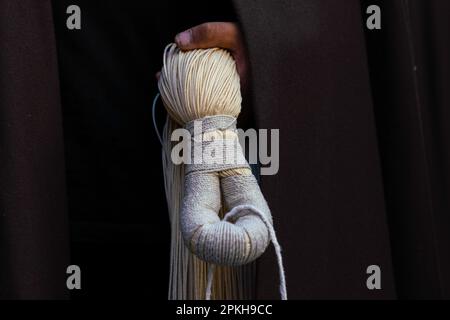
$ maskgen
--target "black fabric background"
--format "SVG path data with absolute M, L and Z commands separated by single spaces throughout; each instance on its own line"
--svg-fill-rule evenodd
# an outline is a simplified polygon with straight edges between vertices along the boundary
M 66 26 L 66 9 L 73 1 L 53 1 L 53 11 L 57 39 L 59 70 L 61 87 L 68 194 L 68 205 L 71 224 L 72 263 L 79 264 L 84 273 L 85 288 L 79 292 L 73 291 L 73 298 L 115 296 L 126 293 L 131 297 L 143 297 L 166 298 L 168 281 L 170 232 L 163 185 L 160 146 L 154 131 L 151 115 L 151 105 L 157 90 L 155 74 L 161 68 L 163 48 L 174 39 L 175 34 L 191 26 L 208 21 L 229 21 L 233 19 L 231 3 L 212 6 L 205 1 L 187 3 L 183 1 L 123 1 L 119 0 L 81 1 L 76 2 L 82 9 L 82 29 L 77 31 L 68 30 Z M 165 115 L 159 103 L 158 124 L 161 131 Z
M 275 176 L 262 178 L 262 187 L 273 212 L 279 239 L 283 246 L 290 297 L 301 299 L 387 299 L 396 297 L 383 192 L 383 188 L 363 28 L 359 0 L 338 1 L 326 0 L 306 0 L 298 2 L 284 1 L 245 1 L 236 3 L 248 44 L 252 71 L 255 112 L 258 128 L 280 128 L 280 172 Z M 277 269 L 273 253 L 268 253 L 260 259 L 258 279 L 258 299 L 277 299 Z M 383 290 L 369 291 L 366 286 L 366 268 L 371 264 L 379 265 L 383 273 Z

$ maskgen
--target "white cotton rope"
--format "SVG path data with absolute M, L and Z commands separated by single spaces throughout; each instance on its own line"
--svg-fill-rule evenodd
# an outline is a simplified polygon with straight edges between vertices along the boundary
M 280 293 L 283 300 L 287 299 L 286 284 L 280 246 L 276 237 L 270 210 L 256 180 L 243 154 L 236 131 L 236 120 L 241 110 L 240 80 L 236 68 L 235 62 L 228 52 L 219 48 L 182 51 L 174 44 L 169 44 L 164 51 L 163 64 L 158 84 L 161 97 L 170 118 L 166 124 L 162 140 L 164 150 L 163 155 L 163 164 L 166 193 L 172 229 L 171 261 L 183 261 L 183 269 L 171 262 L 171 282 L 169 286 L 173 290 L 172 298 L 193 296 L 183 291 L 189 290 L 186 281 L 194 281 L 198 273 L 193 274 L 186 271 L 197 258 L 210 264 L 206 272 L 205 298 L 210 300 L 213 290 L 214 274 L 217 266 L 238 267 L 246 265 L 254 261 L 264 253 L 271 240 L 275 248 L 280 274 Z M 190 141 L 184 141 L 190 152 L 189 161 L 183 166 L 174 166 L 170 164 L 171 145 L 170 136 L 172 131 L 180 126 L 189 132 L 191 137 Z M 185 245 L 181 249 L 179 235 L 181 234 Z M 220 214 L 225 210 L 230 210 L 222 219 Z M 152 113 L 154 118 L 155 108 L 156 96 Z M 177 282 L 177 287 L 173 288 L 173 282 Z M 195 257 L 188 256 L 190 251 Z

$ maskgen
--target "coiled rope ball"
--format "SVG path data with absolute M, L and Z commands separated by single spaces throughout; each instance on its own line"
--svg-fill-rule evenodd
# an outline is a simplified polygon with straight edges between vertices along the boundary
M 174 44 L 169 44 L 164 51 L 163 64 L 158 84 L 162 100 L 171 119 L 190 133 L 191 140 L 185 142 L 191 152 L 187 162 L 184 166 L 184 179 L 183 196 L 179 216 L 180 231 L 186 245 L 192 253 L 202 260 L 211 264 L 209 271 L 206 298 L 210 298 L 212 277 L 214 265 L 227 266 L 241 266 L 252 262 L 263 254 L 271 239 L 275 247 L 280 271 L 280 288 L 282 299 L 286 299 L 286 289 L 280 248 L 275 235 L 271 213 L 257 182 L 243 154 L 237 134 L 236 121 L 241 109 L 242 96 L 240 90 L 240 80 L 234 60 L 228 51 L 217 48 L 182 51 Z M 221 208 L 228 210 L 221 221 L 219 214 Z

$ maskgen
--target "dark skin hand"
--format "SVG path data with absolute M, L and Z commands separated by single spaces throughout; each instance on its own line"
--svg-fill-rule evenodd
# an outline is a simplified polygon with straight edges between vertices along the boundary
M 236 62 L 237 70 L 240 76 L 242 91 L 244 91 L 247 86 L 248 76 L 248 60 L 242 35 L 238 26 L 236 23 L 228 22 L 207 22 L 191 28 L 176 35 L 175 42 L 179 48 L 183 50 L 204 49 L 217 47 L 228 50 L 232 55 Z M 158 79 L 160 73 L 158 72 L 156 76 Z

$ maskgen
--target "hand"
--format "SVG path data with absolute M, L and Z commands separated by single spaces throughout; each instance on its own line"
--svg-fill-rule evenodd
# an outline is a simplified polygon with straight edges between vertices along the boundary
M 232 55 L 236 62 L 236 66 L 240 77 L 242 91 L 245 91 L 247 84 L 248 64 L 246 51 L 242 35 L 239 28 L 236 23 L 226 22 L 208 22 L 191 28 L 176 35 L 175 42 L 181 50 L 206 49 L 216 47 L 222 48 L 228 50 Z M 159 78 L 159 72 L 156 77 Z

